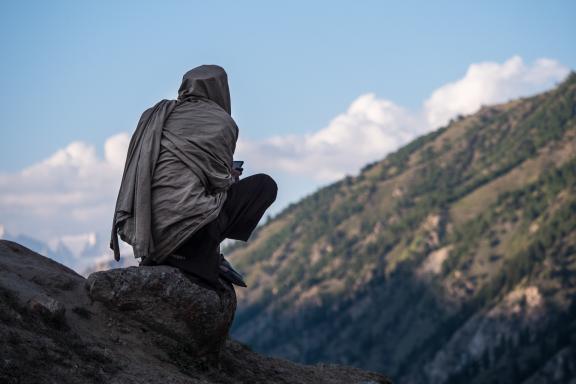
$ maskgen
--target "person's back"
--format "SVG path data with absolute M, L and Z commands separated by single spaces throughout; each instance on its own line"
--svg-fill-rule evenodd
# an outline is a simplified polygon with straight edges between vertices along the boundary
M 212 66 L 201 71 L 193 70 L 185 75 L 176 106 L 164 123 L 159 154 L 152 182 L 152 226 L 156 247 L 165 251 L 155 259 L 156 264 L 162 262 L 167 254 L 172 253 L 184 240 L 201 227 L 217 217 L 226 197 L 226 191 L 234 181 L 231 174 L 233 155 L 238 134 L 238 128 L 229 113 L 216 101 L 227 98 L 222 94 L 229 94 L 226 81 L 210 81 L 215 77 L 226 76 L 222 69 Z M 211 87 L 222 87 L 211 92 L 205 90 Z M 198 78 L 198 71 L 202 77 Z
M 118 253 L 116 230 L 124 240 L 133 245 L 136 257 L 142 257 L 141 265 L 167 264 L 176 266 L 214 286 L 218 286 L 218 276 L 222 275 L 237 284 L 245 285 L 219 253 L 219 244 L 225 237 L 246 241 L 267 208 L 275 200 L 277 189 L 275 182 L 267 175 L 254 175 L 238 182 L 238 176 L 241 172 L 234 169 L 232 165 L 238 129 L 230 114 L 230 100 L 226 72 L 218 66 L 202 66 L 185 73 L 179 92 L 178 101 L 163 101 L 144 113 L 132 139 L 116 209 L 111 246 Z

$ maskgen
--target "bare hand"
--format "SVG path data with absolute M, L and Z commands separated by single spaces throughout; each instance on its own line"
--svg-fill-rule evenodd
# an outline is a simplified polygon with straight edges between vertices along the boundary
M 231 174 L 236 182 L 238 182 L 242 173 L 243 169 L 241 168 L 234 168 L 233 170 L 232 168 Z

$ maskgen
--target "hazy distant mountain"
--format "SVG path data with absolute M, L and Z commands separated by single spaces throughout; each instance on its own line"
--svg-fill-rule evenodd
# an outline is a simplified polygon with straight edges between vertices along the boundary
M 565 82 L 550 92 L 492 107 L 484 107 L 474 115 L 456 119 L 447 126 L 414 141 L 381 161 L 366 166 L 357 177 L 350 177 L 322 189 L 288 208 L 254 234 L 248 245 L 236 244 L 228 250 L 229 257 L 246 275 L 249 288 L 241 291 L 233 335 L 258 351 L 303 362 L 334 361 L 388 373 L 398 383 L 556 383 L 576 377 L 576 74 L 572 74 Z
M 123 257 L 120 263 L 116 262 L 113 258 L 112 254 L 108 249 L 108 243 L 102 239 L 95 233 L 62 236 L 49 242 L 42 241 L 30 236 L 22 234 L 15 235 L 10 233 L 4 225 L 0 225 L 0 238 L 17 242 L 38 253 L 61 263 L 85 275 L 95 271 L 128 266 L 137 264 L 132 255 L 130 247 L 126 244 L 122 243 L 123 248 L 122 251 Z
M 58 242 L 52 247 L 47 243 L 27 235 L 22 234 L 14 235 L 9 232 L 4 225 L 0 225 L 0 239 L 10 240 L 18 243 L 40 254 L 48 257 L 70 267 L 74 264 L 75 260 L 74 256 L 71 251 L 64 243 Z

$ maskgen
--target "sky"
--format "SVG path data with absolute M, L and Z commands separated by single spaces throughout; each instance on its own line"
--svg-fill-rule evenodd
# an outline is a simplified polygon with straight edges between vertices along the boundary
M 233 115 L 241 131 L 235 157 L 245 161 L 245 175 L 262 172 L 272 175 L 280 185 L 278 199 L 269 212 L 274 215 L 286 205 L 347 174 L 355 175 L 364 164 L 378 160 L 416 137 L 446 124 L 452 116 L 474 113 L 481 105 L 497 103 L 547 90 L 561 82 L 576 65 L 574 1 L 372 1 L 350 2 L 328 1 L 255 2 L 135 1 L 24 1 L 0 3 L 0 224 L 12 233 L 24 233 L 52 243 L 61 238 L 79 238 L 89 233 L 106 237 L 128 141 L 142 112 L 163 98 L 174 98 L 184 72 L 200 64 L 218 64 L 225 68 L 229 76 Z

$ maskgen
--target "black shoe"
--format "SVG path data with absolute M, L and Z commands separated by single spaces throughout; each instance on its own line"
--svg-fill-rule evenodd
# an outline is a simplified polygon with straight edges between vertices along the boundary
M 235 270 L 233 268 L 225 258 L 221 254 L 221 259 L 219 267 L 220 276 L 231 283 L 241 287 L 247 287 L 247 286 L 243 279 L 242 275 Z

